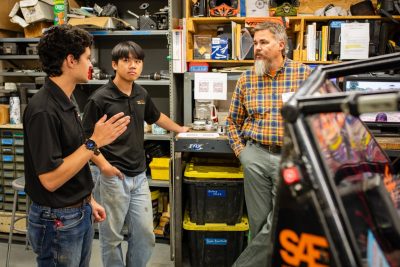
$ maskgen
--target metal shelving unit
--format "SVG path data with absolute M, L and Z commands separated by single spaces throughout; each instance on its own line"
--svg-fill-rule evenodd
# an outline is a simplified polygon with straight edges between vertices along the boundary
M 151 80 L 143 79 L 139 79 L 134 82 L 140 85 L 165 86 L 169 86 L 170 82 L 169 80 Z M 88 84 L 93 85 L 97 85 L 95 84 L 101 85 L 105 84 L 109 81 L 107 80 L 89 80 Z
M 117 35 L 124 36 L 131 36 L 129 35 L 138 36 L 167 36 L 169 35 L 169 31 L 165 30 L 137 30 L 133 31 L 91 31 L 90 33 L 94 36 L 119 36 Z
M 47 75 L 43 72 L 25 71 L 19 71 L 17 72 L 0 72 L 0 76 L 9 77 L 27 77 L 25 76 L 34 77 L 44 77 Z
M 35 59 L 35 60 L 39 59 L 39 56 L 37 55 L 0 55 L 0 60 L 30 60 Z M 1 42 L 1 38 L 0 40 Z

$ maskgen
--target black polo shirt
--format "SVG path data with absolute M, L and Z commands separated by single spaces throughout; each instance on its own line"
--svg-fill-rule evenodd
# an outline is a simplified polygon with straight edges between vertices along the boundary
M 54 192 L 50 192 L 44 188 L 39 179 L 38 175 L 53 171 L 63 163 L 63 159 L 71 154 L 81 146 L 85 139 L 82 126 L 74 105 L 61 89 L 54 83 L 50 79 L 46 78 L 44 86 L 31 99 L 25 111 L 23 120 L 24 126 L 24 138 L 25 177 L 26 181 L 25 190 L 32 200 L 40 205 L 49 206 L 55 208 L 59 208 L 69 206 L 77 203 L 92 192 L 93 182 L 90 170 L 88 163 L 73 177 L 58 189 Z
M 126 131 L 111 144 L 103 147 L 100 149 L 105 158 L 114 166 L 123 172 L 126 176 L 135 176 L 146 170 L 146 164 L 144 148 L 144 120 L 149 124 L 155 123 L 160 117 L 160 113 L 152 101 L 147 91 L 139 85 L 134 83 L 130 97 L 120 91 L 114 83 L 112 77 L 109 82 L 95 91 L 86 104 L 84 111 L 83 123 L 86 136 L 91 136 L 95 123 L 105 114 L 107 114 L 107 119 L 120 112 L 131 116 L 130 122 Z

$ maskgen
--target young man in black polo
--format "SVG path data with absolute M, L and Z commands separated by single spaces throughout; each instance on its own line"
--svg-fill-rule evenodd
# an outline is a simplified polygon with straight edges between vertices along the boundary
M 126 130 L 131 118 L 119 113 L 107 120 L 107 116 L 102 116 L 95 125 L 93 133 L 89 139 L 85 139 L 82 126 L 71 97 L 77 83 L 87 82 L 87 75 L 90 65 L 90 47 L 92 43 L 92 36 L 85 31 L 68 25 L 51 27 L 42 37 L 38 46 L 40 60 L 43 68 L 47 75 L 44 86 L 31 99 L 25 111 L 24 118 L 24 129 L 25 143 L 24 147 L 26 191 L 33 202 L 29 212 L 28 236 L 33 249 L 37 256 L 37 266 L 89 266 L 93 234 L 92 215 L 96 221 L 104 221 L 106 217 L 104 208 L 90 197 L 93 187 L 93 182 L 88 161 L 96 157 L 99 148 L 112 142 Z
M 83 120 L 85 131 L 89 137 L 92 133 L 95 122 L 105 114 L 109 116 L 122 112 L 131 116 L 131 121 L 126 132 L 119 137 L 114 143 L 101 148 L 102 156 L 94 160 L 101 173 L 99 180 L 100 200 L 108 215 L 106 220 L 99 226 L 103 266 L 125 266 L 121 248 L 123 238 L 122 229 L 125 221 L 128 227 L 129 236 L 128 243 L 128 249 L 126 257 L 126 266 L 145 267 L 151 255 L 155 242 L 153 231 L 153 220 L 151 196 L 145 172 L 146 164 L 144 149 L 144 120 L 149 124 L 154 123 L 170 131 L 179 132 L 186 132 L 189 128 L 179 126 L 156 108 L 146 90 L 135 82 L 141 74 L 143 67 L 144 52 L 140 46 L 133 42 L 128 41 L 117 44 L 112 51 L 112 66 L 115 71 L 115 77 L 112 77 L 108 83 L 97 90 L 89 99 L 85 108 Z

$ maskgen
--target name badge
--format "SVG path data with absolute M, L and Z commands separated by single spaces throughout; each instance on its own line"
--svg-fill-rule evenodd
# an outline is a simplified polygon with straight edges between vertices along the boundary
M 282 102 L 285 103 L 291 98 L 294 93 L 295 92 L 290 92 L 286 93 L 283 93 L 282 96 Z

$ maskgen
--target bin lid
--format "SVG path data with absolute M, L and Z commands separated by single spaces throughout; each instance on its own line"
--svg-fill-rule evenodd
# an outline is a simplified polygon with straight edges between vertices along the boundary
M 225 223 L 207 223 L 203 225 L 197 225 L 197 224 L 190 221 L 188 209 L 185 212 L 183 224 L 183 229 L 187 230 L 196 231 L 247 231 L 249 228 L 248 222 L 248 218 L 244 216 L 242 217 L 241 222 L 236 224 L 237 225 L 228 225 Z
M 209 163 L 197 163 L 192 161 L 187 164 L 185 170 L 184 176 L 189 178 L 212 179 L 218 178 L 219 179 L 243 179 L 243 171 L 241 167 L 236 165 L 230 164 L 232 165 L 226 164 L 225 166 L 221 165 L 217 165 Z
M 152 168 L 167 168 L 168 170 L 169 166 L 170 158 L 168 157 L 158 158 L 154 157 L 149 165 L 151 169 Z

